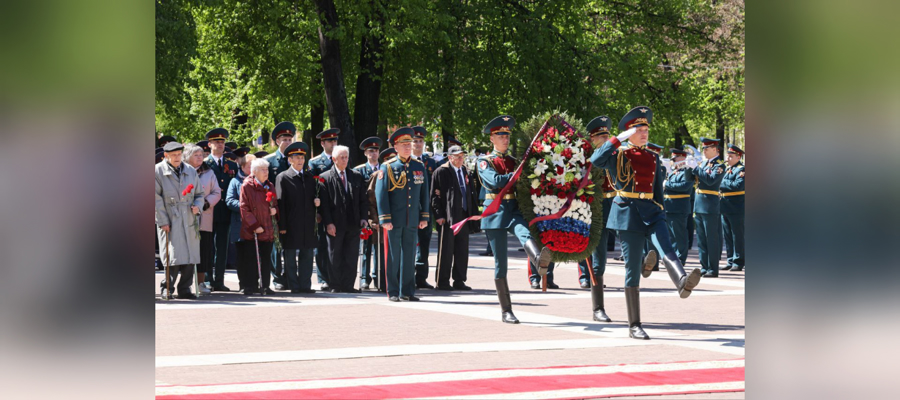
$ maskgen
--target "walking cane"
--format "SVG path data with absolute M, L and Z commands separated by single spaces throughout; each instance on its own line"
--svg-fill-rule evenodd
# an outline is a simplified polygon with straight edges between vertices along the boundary
M 165 244 L 166 256 L 165 274 L 166 276 L 166 292 L 163 297 L 168 301 L 171 293 L 170 288 L 170 276 L 169 272 L 170 262 L 169 237 L 169 232 L 164 232 L 166 240 Z M 171 224 L 170 226 L 170 232 L 171 230 Z
M 586 261 L 587 269 L 588 269 L 592 285 L 595 286 L 597 285 L 597 282 L 595 278 L 594 273 L 591 262 L 590 263 L 591 259 L 589 256 L 585 261 Z
M 257 261 L 258 267 L 259 281 L 258 285 L 260 289 L 260 295 L 265 295 L 265 291 L 262 287 L 261 261 L 259 252 L 258 241 L 257 233 L 254 232 L 254 238 L 256 251 Z

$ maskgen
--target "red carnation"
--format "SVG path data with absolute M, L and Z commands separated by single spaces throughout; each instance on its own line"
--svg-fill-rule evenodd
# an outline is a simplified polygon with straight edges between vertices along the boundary
M 194 189 L 194 185 L 193 184 L 189 184 L 184 190 L 182 193 L 182 196 L 186 196 L 187 195 Z
M 557 166 L 556 169 L 556 174 L 558 175 L 562 175 L 564 170 L 562 166 Z
M 557 193 L 558 198 L 561 199 L 566 199 L 567 195 L 563 192 L 561 191 Z
M 320 177 L 318 177 L 318 181 L 321 183 L 325 183 L 325 182 L 324 178 Z
M 275 197 L 275 194 L 271 192 L 267 192 L 266 195 L 266 201 L 268 202 L 272 202 Z

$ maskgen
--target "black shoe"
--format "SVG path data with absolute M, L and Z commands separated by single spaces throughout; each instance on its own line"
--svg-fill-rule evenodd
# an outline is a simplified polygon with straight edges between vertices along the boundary
M 541 285 L 540 281 L 538 281 L 532 280 L 530 285 L 532 289 L 539 290 L 541 289 Z
M 179 293 L 176 297 L 178 299 L 196 300 L 198 298 L 194 293 L 190 292 L 189 292 L 185 294 L 183 294 Z
M 515 324 L 519 324 L 520 322 L 512 312 L 513 311 L 508 311 L 506 312 L 502 312 L 502 322 L 506 323 Z
M 291 289 L 290 292 L 292 294 L 299 294 L 303 292 L 299 289 Z
M 399 302 L 400 300 L 398 296 L 390 296 L 389 299 L 389 301 L 395 302 Z
M 620 257 L 615 257 L 613 258 L 614 260 L 624 262 L 624 256 L 618 256 Z
M 420 300 L 418 297 L 414 296 L 403 296 L 399 298 L 404 301 L 409 301 L 413 302 L 420 301 Z
M 491 252 L 481 252 L 483 253 L 478 253 L 479 256 L 493 256 L 495 255 Z
M 277 294 L 272 289 L 267 287 L 265 290 L 265 294 L 268 295 L 272 295 Z
M 580 287 L 584 289 L 586 288 L 590 288 L 591 286 L 589 281 L 583 281 L 585 280 L 581 281 L 580 282 Z
M 516 251 L 524 252 L 525 250 L 524 248 L 520 248 Z
M 548 281 L 547 285 L 548 289 L 559 289 L 560 287 L 556 284 L 553 282 L 548 280 Z
M 167 294 L 167 292 L 165 288 L 161 288 L 160 293 L 161 300 L 162 299 L 166 299 L 170 300 L 176 298 L 171 294 Z
M 300 293 L 307 294 L 312 294 L 316 293 L 316 290 L 312 289 L 300 289 Z
M 734 272 L 742 271 L 745 268 L 742 266 L 735 266 L 730 270 Z
M 214 286 L 212 290 L 213 291 L 229 292 L 230 290 L 227 286 L 221 285 L 217 285 L 219 286 Z
M 361 293 L 361 290 L 353 288 L 352 288 L 345 290 L 344 293 Z
M 720 268 L 719 270 L 722 271 L 728 271 L 732 269 L 732 267 L 731 265 L 727 265 L 725 266 Z
M 426 282 L 419 282 L 421 283 L 417 283 L 416 287 L 420 289 L 434 289 L 434 286 L 433 286 Z
M 708 270 L 707 273 L 703 274 L 703 277 L 706 278 L 718 278 L 718 273 L 714 271 L 710 270 Z
M 247 289 L 245 288 L 242 293 L 246 296 L 251 296 L 256 294 L 257 293 L 255 290 L 251 289 Z
M 640 324 L 630 326 L 629 333 L 629 337 L 634 339 L 645 340 L 650 340 L 650 338 L 642 328 Z
M 327 283 L 323 283 L 320 290 L 324 292 L 328 292 L 331 288 L 330 287 Z
M 467 291 L 472 290 L 472 288 L 468 286 L 463 282 L 458 281 L 453 283 L 453 289 Z
M 450 291 L 454 290 L 454 287 L 453 287 L 448 284 L 438 284 L 438 287 L 437 285 L 436 290 L 446 291 Z

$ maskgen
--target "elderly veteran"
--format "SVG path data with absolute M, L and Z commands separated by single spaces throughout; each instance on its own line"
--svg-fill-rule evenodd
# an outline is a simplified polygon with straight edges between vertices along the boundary
M 202 149 L 198 146 L 187 144 L 183 151 L 184 162 L 192 167 L 197 171 L 200 181 L 200 186 L 204 194 L 204 201 L 200 221 L 200 263 L 197 270 L 200 293 L 210 294 L 209 288 L 203 284 L 206 274 L 212 274 L 213 256 L 213 208 L 222 198 L 222 191 L 217 183 L 215 174 L 204 161 Z
M 249 280 L 245 284 L 244 295 L 258 294 L 275 294 L 269 287 L 272 264 L 271 254 L 275 238 L 273 222 L 273 216 L 277 218 L 277 202 L 267 200 L 276 196 L 274 185 L 268 181 L 269 163 L 263 159 L 255 159 L 251 165 L 251 175 L 246 178 L 241 186 L 240 195 L 241 229 L 239 246 L 244 248 L 238 252 L 244 257 L 239 262 L 245 270 L 245 277 Z
M 171 288 L 180 272 L 181 277 L 177 284 L 178 299 L 197 299 L 190 289 L 193 277 L 193 264 L 200 264 L 200 238 L 197 214 L 199 214 L 204 201 L 204 195 L 197 172 L 192 168 L 185 166 L 182 162 L 183 144 L 171 141 L 164 146 L 165 160 L 155 165 L 155 220 L 158 227 L 157 235 L 161 251 L 160 255 L 168 277 L 160 283 L 162 297 L 172 299 Z
M 278 174 L 275 181 L 275 185 L 281 217 L 279 226 L 281 243 L 283 248 L 285 279 L 291 293 L 315 293 L 310 282 L 312 274 L 314 252 L 318 244 L 316 233 L 316 208 L 322 203 L 317 196 L 318 183 L 304 166 L 309 147 L 305 142 L 295 142 L 286 147 L 285 154 L 290 165 L 288 169 Z

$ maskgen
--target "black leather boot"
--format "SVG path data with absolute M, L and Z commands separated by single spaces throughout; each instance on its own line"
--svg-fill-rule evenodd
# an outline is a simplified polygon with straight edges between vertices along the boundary
M 701 276 L 701 272 L 699 268 L 693 269 L 689 276 L 686 274 L 681 263 L 677 258 L 671 259 L 668 257 L 664 257 L 663 262 L 666 266 L 668 275 L 678 290 L 679 294 L 682 299 L 689 297 L 694 287 L 696 287 L 700 280 Z
M 642 328 L 640 320 L 640 310 L 639 287 L 624 287 L 629 325 L 629 335 L 631 338 L 643 340 L 649 340 L 650 338 Z
M 510 294 L 506 278 L 495 279 L 495 284 L 499 301 L 501 306 L 502 316 L 502 321 L 505 323 L 519 324 L 519 320 L 515 316 L 512 311 Z
M 540 248 L 536 240 L 532 239 L 529 239 L 524 246 L 526 253 L 529 257 L 538 267 L 538 274 L 542 276 L 546 275 L 548 271 L 548 267 L 552 260 L 552 255 L 551 250 L 546 247 Z
M 605 312 L 603 286 L 603 276 L 599 277 L 596 277 L 597 285 L 591 286 L 591 295 L 593 306 L 593 320 L 600 322 L 611 322 L 611 320 Z
M 658 266 L 656 269 L 653 268 L 658 265 L 658 255 L 656 251 L 651 249 L 644 258 L 641 273 L 644 278 L 648 278 L 654 270 L 658 270 Z

